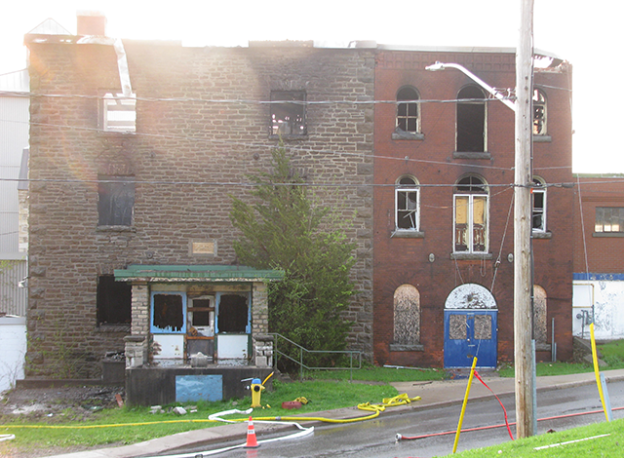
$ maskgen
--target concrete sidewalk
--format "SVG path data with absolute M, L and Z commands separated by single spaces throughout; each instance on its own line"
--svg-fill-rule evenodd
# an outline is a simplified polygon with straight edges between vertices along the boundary
M 247 423 L 240 423 L 214 427 L 181 433 L 127 446 L 106 448 L 60 455 L 49 458 L 132 458 L 142 456 L 158 455 L 179 453 L 192 447 L 204 447 L 209 450 L 210 445 L 231 440 L 245 442 L 247 431 Z M 468 379 L 451 380 L 427 382 L 402 382 L 390 383 L 401 393 L 407 393 L 410 398 L 420 396 L 422 400 L 406 405 L 387 409 L 382 415 L 395 415 L 403 412 L 461 403 L 464 397 Z M 552 390 L 597 383 L 593 372 L 580 374 L 542 377 L 537 377 L 537 391 Z M 515 380 L 511 378 L 501 378 L 484 372 L 482 379 L 497 396 L 515 393 Z M 301 415 L 337 419 L 345 419 L 361 417 L 368 414 L 354 407 Z M 473 400 L 493 396 L 475 377 L 472 384 L 469 399 Z M 295 432 L 292 426 L 284 426 L 264 425 L 259 423 L 254 425 L 256 433 L 261 440 L 262 434 L 281 430 Z M 624 380 L 624 369 L 602 372 L 608 382 Z M 313 425 L 320 422 L 300 422 L 305 426 Z

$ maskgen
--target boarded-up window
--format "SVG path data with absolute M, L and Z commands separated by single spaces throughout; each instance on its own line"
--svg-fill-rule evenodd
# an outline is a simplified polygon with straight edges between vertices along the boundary
M 414 287 L 410 285 L 402 285 L 395 290 L 394 297 L 394 344 L 401 345 L 418 345 L 420 338 L 420 298 L 419 291 Z
M 183 295 L 178 293 L 155 293 L 153 296 L 152 319 L 152 332 L 167 333 L 178 333 L 185 332 L 185 308 Z
M 134 177 L 126 176 L 100 176 L 98 185 L 99 199 L 98 203 L 99 223 L 100 226 L 132 226 L 135 195 L 135 190 Z
M 97 325 L 116 324 L 128 324 L 131 320 L 131 285 L 126 282 L 117 282 L 113 275 L 103 275 L 98 278 L 96 306 L 97 310 Z
M 463 314 L 454 314 L 449 316 L 449 339 L 459 340 L 463 340 L 467 339 L 467 316 Z
M 492 317 L 489 315 L 474 315 L 474 338 L 481 340 L 488 340 L 492 339 Z
M 488 198 L 485 184 L 479 177 L 469 176 L 460 180 L 456 186 L 454 198 L 454 252 L 460 252 L 477 253 L 486 252 L 488 248 Z M 472 194 L 464 194 L 464 192 L 469 192 Z
M 232 333 L 246 333 L 249 321 L 248 304 L 248 296 L 237 294 L 222 294 L 219 299 L 217 324 L 219 333 L 229 332 Z

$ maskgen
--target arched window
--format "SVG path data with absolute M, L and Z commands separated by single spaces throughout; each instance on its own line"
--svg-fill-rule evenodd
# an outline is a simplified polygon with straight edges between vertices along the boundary
M 467 86 L 460 90 L 458 94 L 456 129 L 456 152 L 485 152 L 487 147 L 486 136 L 486 111 L 485 96 L 482 90 L 475 86 Z
M 413 177 L 407 176 L 403 176 L 397 180 L 395 188 L 395 227 L 397 231 L 419 231 L 419 189 L 417 181 Z
M 547 296 L 545 290 L 540 286 L 534 284 L 533 317 L 533 337 L 537 345 L 538 344 L 547 344 Z
M 394 339 L 393 346 L 414 346 L 419 344 L 420 340 L 420 295 L 418 290 L 412 285 L 405 284 L 400 286 L 395 290 L 394 297 Z
M 397 107 L 396 128 L 397 132 L 406 132 L 414 134 L 420 132 L 419 104 L 415 101 L 419 100 L 418 92 L 413 88 L 408 86 L 400 89 L 397 94 Z
M 533 181 L 533 187 L 531 188 L 532 206 L 532 230 L 535 232 L 546 232 L 546 206 L 547 202 L 546 197 L 546 187 L 544 182 L 541 178 L 535 177 Z
M 532 100 L 533 106 L 533 135 L 547 135 L 547 105 L 545 93 L 540 89 L 535 88 L 533 92 L 533 96 Z
M 484 180 L 474 175 L 464 177 L 457 181 L 454 191 L 454 252 L 475 253 L 484 253 L 488 251 L 488 188 Z

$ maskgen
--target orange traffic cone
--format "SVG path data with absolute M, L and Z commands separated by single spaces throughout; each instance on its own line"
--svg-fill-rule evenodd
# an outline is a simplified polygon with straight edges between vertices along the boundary
M 249 420 L 247 436 L 247 440 L 246 443 L 245 448 L 255 448 L 259 447 L 256 436 L 253 424 L 252 418 L 250 415 Z

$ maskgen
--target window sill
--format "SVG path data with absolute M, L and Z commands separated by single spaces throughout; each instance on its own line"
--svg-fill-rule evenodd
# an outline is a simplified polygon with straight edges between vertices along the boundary
M 308 133 L 301 135 L 269 135 L 269 140 L 285 141 L 289 142 L 294 141 L 303 141 L 308 140 Z
M 96 332 L 107 333 L 112 333 L 123 332 L 127 334 L 131 331 L 131 324 L 99 324 L 96 328 Z
M 96 227 L 96 232 L 131 232 L 135 233 L 137 229 L 133 226 L 113 225 L 101 225 Z
M 551 239 L 553 234 L 549 231 L 532 231 L 531 238 L 534 239 Z
M 422 231 L 410 230 L 396 230 L 391 234 L 391 238 L 424 238 L 426 234 Z
M 488 152 L 453 152 L 453 159 L 472 159 L 472 160 L 476 159 L 481 160 L 490 160 L 492 155 Z
M 391 344 L 390 345 L 390 351 L 393 352 L 401 352 L 416 351 L 420 352 L 424 351 L 424 345 L 420 344 L 413 345 Z
M 594 232 L 591 237 L 600 238 L 624 238 L 624 232 Z
M 486 260 L 493 259 L 493 255 L 490 253 L 467 253 L 459 252 L 457 253 L 451 253 L 450 258 L 452 260 Z
M 552 142 L 552 137 L 549 135 L 533 135 L 533 142 L 538 143 L 545 143 Z
M 398 131 L 393 132 L 391 136 L 392 140 L 420 140 L 420 141 L 424 140 L 424 134 L 416 132 L 409 132 L 400 130 L 396 130 Z
M 99 130 L 98 133 L 100 136 L 105 137 L 116 138 L 114 137 L 125 138 L 131 138 L 136 136 L 137 134 L 136 130 L 134 131 L 126 131 L 104 130 Z

